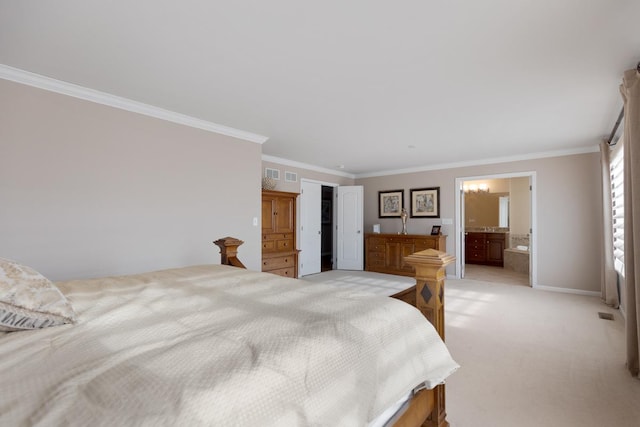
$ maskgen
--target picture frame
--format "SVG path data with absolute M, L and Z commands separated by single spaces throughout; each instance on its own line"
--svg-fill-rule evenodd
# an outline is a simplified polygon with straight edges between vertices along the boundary
M 387 191 L 379 191 L 379 218 L 400 218 L 404 204 L 404 190 L 391 190 Z
M 410 218 L 439 218 L 440 216 L 439 204 L 440 187 L 432 187 L 428 188 L 410 189 Z
M 433 225 L 431 231 L 430 235 L 440 235 L 441 231 L 441 225 Z

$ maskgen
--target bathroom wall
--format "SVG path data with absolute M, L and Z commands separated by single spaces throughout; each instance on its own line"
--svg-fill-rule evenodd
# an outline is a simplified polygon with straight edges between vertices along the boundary
M 510 178 L 510 201 L 509 224 L 510 232 L 511 236 L 528 235 L 531 227 L 531 201 L 529 185 L 529 177 Z

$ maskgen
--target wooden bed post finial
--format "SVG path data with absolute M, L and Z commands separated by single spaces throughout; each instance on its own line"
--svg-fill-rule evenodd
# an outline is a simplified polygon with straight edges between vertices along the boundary
M 444 342 L 445 336 L 444 301 L 444 279 L 446 275 L 445 267 L 454 261 L 455 257 L 446 253 L 432 249 L 427 249 L 405 257 L 404 261 L 415 268 L 416 288 L 416 306 L 434 326 Z M 434 389 L 434 408 L 423 426 L 446 427 L 450 425 L 446 420 L 445 385 L 441 384 Z
M 442 339 L 445 340 L 444 315 L 444 279 L 446 275 L 445 267 L 455 261 L 455 257 L 446 253 L 432 249 L 428 249 L 423 251 L 417 252 L 404 258 L 405 263 L 413 266 L 415 270 L 416 286 L 416 306 L 434 326 Z
M 243 241 L 236 238 L 230 237 L 225 237 L 212 242 L 220 247 L 221 261 L 221 265 L 229 265 L 242 268 L 246 268 L 242 263 L 237 257 L 238 247 L 244 243 Z

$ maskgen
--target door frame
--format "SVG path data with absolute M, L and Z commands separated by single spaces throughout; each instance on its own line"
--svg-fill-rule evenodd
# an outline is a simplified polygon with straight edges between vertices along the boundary
M 302 227 L 301 214 L 302 210 L 301 205 L 304 197 L 297 197 L 297 214 L 296 223 L 298 228 L 296 231 L 297 240 L 296 245 L 297 249 L 301 247 L 302 233 L 300 227 Z M 334 191 L 340 184 L 305 178 L 300 178 L 300 192 L 302 189 L 302 182 L 306 182 L 310 183 L 319 184 L 322 186 L 334 187 Z M 337 258 L 336 249 L 337 249 L 336 242 L 336 233 L 337 235 L 336 227 L 333 227 L 332 232 L 333 236 L 332 261 L 333 265 L 336 265 L 336 256 Z M 336 208 L 334 205 L 332 215 L 334 225 L 335 224 L 336 214 Z M 302 256 L 298 256 L 298 271 L 300 271 L 300 264 L 302 260 Z
M 455 180 L 455 225 L 454 223 L 456 252 L 455 276 L 458 280 L 462 278 L 464 247 L 464 219 L 461 212 L 462 198 L 464 194 L 463 189 L 463 182 L 468 181 L 488 179 L 504 179 L 524 177 L 529 177 L 531 186 L 530 197 L 531 220 L 530 225 L 530 243 L 529 247 L 530 257 L 530 264 L 529 285 L 534 288 L 538 286 L 537 264 L 537 198 L 536 194 L 537 188 L 536 171 L 526 171 L 524 172 L 518 172 L 472 176 L 458 177 Z

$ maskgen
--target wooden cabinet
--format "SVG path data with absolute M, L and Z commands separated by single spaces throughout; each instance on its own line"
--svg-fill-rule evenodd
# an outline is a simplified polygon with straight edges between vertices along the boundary
M 504 263 L 505 235 L 504 233 L 487 233 L 487 241 L 486 252 L 487 256 L 486 261 L 489 265 L 493 265 L 503 267 Z
M 505 246 L 506 233 L 501 233 L 465 232 L 465 263 L 488 265 L 503 267 L 503 254 Z
M 263 190 L 262 195 L 262 272 L 269 272 L 283 276 L 297 278 L 298 252 L 296 248 L 296 203 L 297 193 L 293 193 Z
M 486 237 L 485 233 L 475 233 L 469 232 L 465 234 L 465 263 L 476 264 L 484 264 L 486 261 Z
M 442 235 L 435 236 L 427 235 L 412 235 L 382 234 L 373 233 L 365 235 L 365 270 L 376 272 L 409 276 L 414 276 L 414 268 L 404 262 L 404 257 L 420 251 L 432 248 L 441 251 L 446 251 L 446 236 Z

